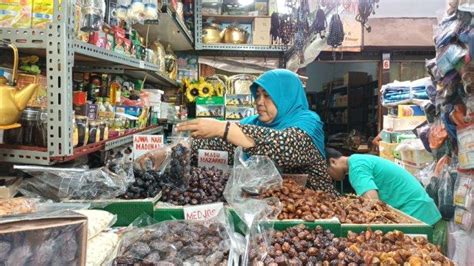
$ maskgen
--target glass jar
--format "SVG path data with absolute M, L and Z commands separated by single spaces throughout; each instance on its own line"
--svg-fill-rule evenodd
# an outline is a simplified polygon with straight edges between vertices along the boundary
M 36 134 L 38 134 L 38 126 L 40 118 L 40 113 L 39 109 L 35 108 L 26 108 L 23 112 L 21 118 L 21 126 L 22 124 L 21 131 L 22 140 L 21 143 L 22 145 L 31 146 L 36 146 Z
M 89 124 L 89 139 L 88 143 L 90 144 L 95 143 L 100 141 L 100 132 L 99 123 L 96 121 L 91 121 Z
M 37 124 L 37 131 L 35 135 L 36 137 L 36 146 L 43 147 L 47 147 L 47 140 L 48 114 L 46 109 L 40 109 L 39 112 Z
M 89 139 L 89 131 L 88 118 L 85 116 L 76 116 L 76 121 L 78 133 L 78 146 L 82 146 L 87 144 Z

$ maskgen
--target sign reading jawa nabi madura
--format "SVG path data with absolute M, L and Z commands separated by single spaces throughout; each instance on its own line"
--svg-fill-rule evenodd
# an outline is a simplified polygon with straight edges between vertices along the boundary
M 155 150 L 162 147 L 164 143 L 163 135 L 140 135 L 138 134 L 133 136 L 133 148 L 134 160 L 147 152 Z

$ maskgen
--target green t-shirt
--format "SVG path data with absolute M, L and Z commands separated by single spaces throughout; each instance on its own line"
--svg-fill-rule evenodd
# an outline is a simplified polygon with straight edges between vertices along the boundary
M 433 200 L 426 192 L 419 181 L 406 170 L 392 162 L 374 155 L 368 155 L 356 154 L 350 156 L 348 160 L 349 170 L 349 180 L 357 195 L 361 195 L 370 190 L 377 190 L 380 199 L 393 207 L 402 211 L 432 226 L 441 219 L 441 215 L 436 206 Z

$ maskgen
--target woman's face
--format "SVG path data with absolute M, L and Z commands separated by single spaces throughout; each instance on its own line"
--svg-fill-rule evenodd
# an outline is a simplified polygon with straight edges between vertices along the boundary
M 277 114 L 277 109 L 274 103 L 271 98 L 265 90 L 259 87 L 257 90 L 256 95 L 256 99 L 257 111 L 259 116 L 259 120 L 264 123 L 270 123 L 276 118 Z

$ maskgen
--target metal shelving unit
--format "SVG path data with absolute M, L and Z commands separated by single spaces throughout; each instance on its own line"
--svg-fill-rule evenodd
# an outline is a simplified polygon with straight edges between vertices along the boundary
M 83 69 L 83 62 L 94 62 L 94 69 L 106 73 L 128 73 L 132 68 L 133 72 L 142 72 L 141 76 L 149 75 L 151 81 L 166 87 L 176 87 L 178 83 L 158 73 L 158 66 L 86 43 L 75 39 L 74 26 L 73 6 L 71 2 L 54 0 L 54 20 L 45 30 L 31 29 L 20 29 L 0 28 L 0 38 L 16 45 L 20 50 L 28 53 L 32 52 L 46 57 L 48 102 L 48 124 L 47 131 L 48 143 L 46 148 L 4 145 L 0 146 L 0 162 L 48 165 L 73 159 L 80 155 L 84 155 L 99 150 L 110 149 L 128 143 L 133 139 L 132 134 L 74 149 L 72 142 L 73 122 L 72 97 L 72 83 L 73 69 Z M 144 134 L 153 134 L 161 131 L 163 127 L 152 127 L 137 132 Z
M 244 44 L 240 45 L 228 44 L 206 44 L 202 43 L 203 18 L 216 18 L 216 21 L 234 21 L 247 22 L 253 17 L 247 16 L 236 16 L 214 15 L 202 15 L 202 0 L 196 0 L 195 3 L 195 50 L 203 50 L 220 51 L 220 53 L 228 51 L 231 52 L 236 50 L 241 51 L 251 52 L 255 53 L 255 56 L 266 56 L 283 57 L 288 49 L 289 47 L 281 45 L 258 45 Z M 260 54 L 265 51 L 264 55 Z
M 140 34 L 142 36 L 146 38 L 148 35 L 148 41 L 154 42 L 157 38 L 166 45 L 170 45 L 174 51 L 184 51 L 193 50 L 194 44 L 194 40 L 190 31 L 179 17 L 167 7 L 165 7 L 157 20 L 145 21 L 144 25 L 140 24 L 136 24 L 133 26 Z

